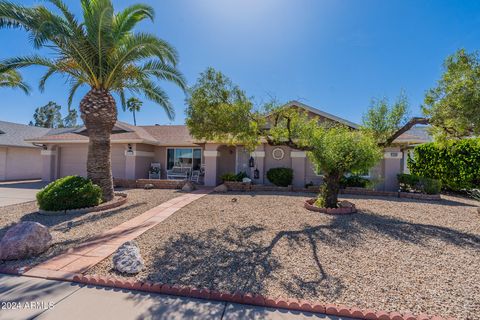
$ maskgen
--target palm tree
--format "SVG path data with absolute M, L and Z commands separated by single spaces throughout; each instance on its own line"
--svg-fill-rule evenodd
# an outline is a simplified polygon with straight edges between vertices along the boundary
M 128 99 L 126 103 L 126 109 L 133 113 L 134 124 L 136 127 L 136 118 L 135 113 L 140 111 L 140 109 L 143 104 L 143 102 L 137 98 L 133 97 L 132 97 Z
M 15 70 L 7 70 L 9 71 L 0 72 L 0 89 L 1 87 L 12 88 L 18 88 L 24 91 L 26 95 L 30 93 L 30 87 L 24 82 L 23 81 L 22 76 Z
M 185 79 L 176 67 L 178 59 L 176 50 L 165 41 L 149 33 L 134 32 L 134 28 L 144 19 L 154 20 L 154 10 L 150 6 L 142 4 L 134 4 L 115 14 L 111 0 L 80 0 L 83 14 L 81 23 L 61 0 L 47 0 L 56 10 L 50 10 L 43 5 L 28 7 L 1 0 L 0 5 L 0 28 L 23 28 L 29 33 L 35 48 L 45 48 L 53 50 L 53 56 L 34 55 L 10 58 L 0 62 L 3 66 L 0 72 L 36 65 L 46 67 L 47 71 L 41 79 L 39 84 L 40 90 L 44 89 L 46 81 L 53 75 L 60 74 L 67 78 L 69 86 L 68 104 L 71 105 L 75 92 L 82 86 L 87 85 L 90 89 L 80 102 L 81 117 L 87 129 L 89 140 L 87 167 L 87 176 L 102 188 L 104 200 L 108 201 L 113 198 L 113 184 L 111 171 L 110 138 L 111 132 L 117 120 L 117 111 L 116 102 L 112 94 L 116 94 L 124 107 L 126 90 L 133 94 L 140 94 L 161 106 L 171 120 L 175 114 L 167 95 L 154 80 L 168 80 L 185 90 Z

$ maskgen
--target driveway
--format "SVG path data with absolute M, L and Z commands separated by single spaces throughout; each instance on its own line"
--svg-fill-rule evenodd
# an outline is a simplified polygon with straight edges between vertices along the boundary
M 22 181 L 0 182 L 0 207 L 32 201 L 36 200 L 35 196 L 38 191 L 48 183 L 36 180 L 34 181 Z

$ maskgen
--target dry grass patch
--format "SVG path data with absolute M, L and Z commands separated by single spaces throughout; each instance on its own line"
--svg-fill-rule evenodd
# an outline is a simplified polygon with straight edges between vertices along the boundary
M 53 238 L 53 244 L 51 248 L 41 256 L 29 259 L 14 261 L 0 261 L 0 266 L 22 266 L 35 265 L 61 253 L 68 249 L 73 247 L 86 240 L 118 225 L 164 202 L 181 195 L 177 190 L 150 190 L 133 189 L 124 191 L 128 194 L 128 199 L 126 204 L 120 207 L 99 212 L 93 212 L 85 214 L 51 215 L 47 216 L 38 214 L 38 208 L 35 202 L 31 202 L 3 207 L 0 208 L 0 239 L 11 225 L 23 221 L 34 221 L 49 227 L 51 233 Z
M 466 319 L 480 319 L 480 217 L 473 201 L 450 197 L 440 203 L 390 198 L 369 198 L 362 196 L 347 196 L 341 197 L 355 203 L 360 213 L 346 216 L 331 216 L 306 210 L 302 204 L 311 194 L 226 193 L 208 195 L 188 205 L 154 228 L 137 238 L 147 268 L 136 277 L 143 280 L 224 290 L 260 293 L 270 296 L 294 297 L 380 310 L 423 312 Z M 91 269 L 89 273 L 118 275 L 111 270 L 111 258 Z

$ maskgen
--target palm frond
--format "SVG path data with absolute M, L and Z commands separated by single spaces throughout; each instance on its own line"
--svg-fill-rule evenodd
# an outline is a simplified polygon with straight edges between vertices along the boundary
M 173 107 L 170 102 L 168 96 L 164 90 L 160 87 L 149 80 L 144 80 L 139 83 L 126 87 L 130 90 L 137 94 L 142 94 L 148 99 L 156 103 L 162 107 L 166 113 L 168 118 L 171 120 L 174 118 L 175 114 Z

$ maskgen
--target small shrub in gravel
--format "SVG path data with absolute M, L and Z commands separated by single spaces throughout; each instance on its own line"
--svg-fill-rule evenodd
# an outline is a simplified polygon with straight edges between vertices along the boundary
M 290 185 L 291 185 L 293 178 L 293 170 L 290 168 L 277 167 L 279 168 L 273 168 L 269 170 L 268 170 L 266 175 L 269 181 L 273 183 L 274 185 L 279 186 L 286 187 Z
M 102 196 L 102 192 L 100 187 L 94 184 L 88 179 L 78 176 L 66 176 L 51 183 L 37 193 L 36 197 L 40 209 L 51 211 L 60 211 L 83 208 L 96 206 L 101 203 Z

